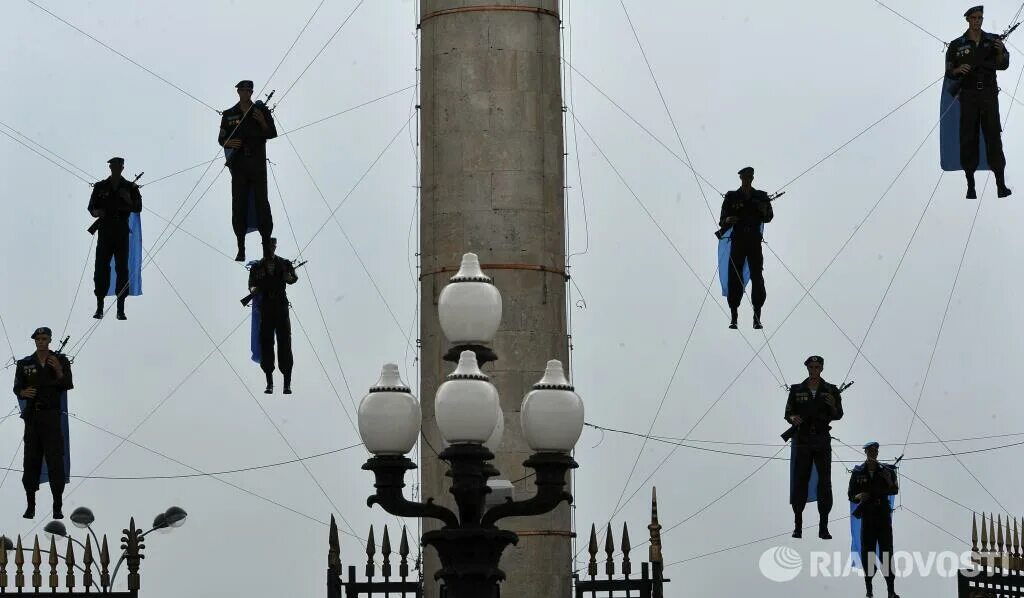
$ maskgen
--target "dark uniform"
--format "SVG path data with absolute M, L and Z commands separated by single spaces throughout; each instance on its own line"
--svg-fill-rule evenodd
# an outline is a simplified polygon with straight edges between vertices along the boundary
M 97 299 L 97 311 L 94 317 L 100 318 L 103 314 L 103 298 L 107 295 L 110 285 L 110 262 L 113 257 L 115 267 L 118 313 L 118 319 L 124 319 L 124 301 L 129 292 L 129 227 L 128 220 L 131 213 L 142 212 L 142 199 L 138 185 L 123 178 L 119 174 L 95 183 L 88 206 L 89 214 L 100 219 L 97 233 L 98 237 L 94 273 L 94 293 Z M 122 166 L 124 161 L 122 158 L 113 158 L 107 162 L 112 165 Z
M 890 596 L 894 595 L 894 583 L 895 575 L 892 567 L 893 535 L 889 497 L 898 493 L 898 483 L 894 467 L 876 462 L 872 469 L 866 462 L 853 468 L 849 482 L 848 495 L 850 502 L 857 502 L 856 497 L 862 493 L 868 493 L 869 497 L 861 501 L 854 512 L 854 516 L 861 519 L 860 556 L 865 575 L 869 597 L 871 593 L 871 579 L 877 569 L 874 556 L 876 545 L 880 550 L 881 566 Z M 864 447 L 873 446 L 878 447 L 877 443 L 870 443 Z
M 273 232 L 273 221 L 268 198 L 268 186 L 266 162 L 266 142 L 278 135 L 271 111 L 260 103 L 253 103 L 248 116 L 238 103 L 223 112 L 217 141 L 222 147 L 230 139 L 238 139 L 243 144 L 238 149 L 227 148 L 228 155 L 227 163 L 232 179 L 232 225 L 238 244 L 240 260 L 244 260 L 244 240 L 247 228 L 250 192 L 254 193 L 257 226 L 264 243 Z M 263 128 L 254 117 L 252 111 L 259 111 L 266 119 L 267 129 Z M 252 87 L 252 81 L 241 81 L 235 88 Z
M 1005 185 L 1004 172 L 1006 162 L 1002 146 L 996 70 L 1007 70 L 1009 63 L 1009 52 L 1004 49 L 1001 53 L 992 43 L 999 37 L 994 34 L 982 31 L 980 43 L 969 40 L 967 33 L 949 43 L 946 55 L 946 76 L 960 81 L 959 99 L 961 110 L 959 131 L 961 164 L 967 177 L 969 197 L 974 195 L 974 175 L 979 163 L 979 130 L 984 133 L 988 163 L 996 179 L 1000 198 L 1010 194 Z M 952 75 L 953 70 L 965 63 L 971 66 L 971 71 L 963 75 Z M 977 6 L 967 11 L 965 16 L 981 11 L 983 7 Z
M 719 225 L 723 227 L 732 226 L 731 239 L 731 248 L 728 278 L 728 303 L 732 311 L 734 324 L 736 311 L 741 302 L 744 292 L 742 274 L 745 262 L 749 267 L 752 288 L 751 301 L 755 315 L 755 325 L 759 327 L 760 310 L 766 299 L 766 292 L 763 274 L 762 234 L 760 228 L 763 223 L 771 222 L 773 218 L 773 210 L 767 193 L 753 188 L 748 196 L 741 189 L 727 192 L 722 205 Z M 752 175 L 754 169 L 747 167 L 738 172 L 742 175 L 748 171 Z M 730 216 L 738 219 L 731 225 L 725 222 Z
M 24 441 L 23 484 L 27 494 L 29 507 L 25 517 L 34 518 L 35 494 L 38 490 L 42 463 L 45 461 L 48 471 L 49 482 L 54 503 L 54 516 L 59 517 L 66 474 L 64 470 L 64 440 L 61 425 L 61 393 L 73 388 L 71 366 L 65 355 L 50 351 L 48 355 L 53 355 L 62 363 L 63 375 L 58 377 L 56 371 L 44 361 L 40 363 L 35 352 L 17 362 L 13 390 L 20 399 L 22 390 L 36 388 L 36 396 L 26 399 L 26 406 L 20 415 L 25 424 Z M 39 328 L 32 334 L 33 339 L 39 334 L 51 335 L 49 328 Z
M 802 527 L 802 513 L 807 501 L 807 491 L 813 465 L 818 471 L 817 502 L 820 519 L 820 535 L 827 536 L 827 518 L 833 503 L 831 480 L 831 451 L 830 422 L 843 418 L 841 394 L 839 388 L 821 379 L 816 392 L 812 392 L 805 381 L 791 387 L 785 409 L 785 417 L 788 422 L 793 415 L 799 415 L 802 421 L 793 439 L 795 447 L 795 475 L 792 497 L 792 507 L 795 518 L 795 533 Z M 807 363 L 813 363 L 813 357 L 808 359 Z
M 293 361 L 290 331 L 289 304 L 286 292 L 286 285 L 294 284 L 298 279 L 292 262 L 275 255 L 258 260 L 249 271 L 248 286 L 260 294 L 260 331 L 259 338 L 261 354 L 260 366 L 267 376 L 267 394 L 273 391 L 272 373 L 275 369 L 274 350 L 276 336 L 277 350 L 277 361 L 284 378 L 284 392 L 289 395 Z M 269 247 L 277 244 L 272 237 L 269 241 Z

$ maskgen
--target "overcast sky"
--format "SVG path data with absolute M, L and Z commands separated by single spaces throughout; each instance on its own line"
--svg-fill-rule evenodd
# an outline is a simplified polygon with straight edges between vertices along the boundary
M 806 355 L 822 354 L 829 381 L 856 380 L 833 434 L 851 446 L 878 439 L 883 459 L 899 455 L 919 400 L 910 442 L 999 434 L 1022 433 L 1014 367 L 1020 360 L 1019 203 L 995 199 L 991 185 L 980 203 L 964 200 L 961 173 L 939 174 L 937 85 L 788 187 L 766 232 L 764 334 L 750 329 L 749 303 L 741 308 L 741 331 L 730 331 L 718 288 L 700 309 L 716 267 L 715 222 L 721 198 L 705 185 L 706 201 L 689 170 L 582 78 L 586 77 L 678 155 L 683 153 L 619 1 L 571 2 L 563 51 L 574 66 L 567 137 L 572 291 L 573 372 L 590 423 L 645 433 L 665 397 L 653 434 L 773 446 L 701 445 L 767 457 L 779 450 L 785 382 L 802 380 Z M 144 296 L 128 301 L 128 322 L 105 319 L 92 333 L 91 260 L 72 308 L 90 246 L 87 184 L 6 137 L 0 138 L 6 195 L 0 311 L 17 357 L 31 353 L 30 331 L 43 324 L 72 337 L 76 388 L 71 394 L 72 474 L 121 477 L 182 475 L 259 466 L 358 444 L 349 416 L 386 361 L 397 361 L 415 387 L 416 123 L 412 88 L 271 142 L 267 148 L 282 194 L 270 183 L 280 255 L 310 259 L 294 289 L 295 395 L 264 397 L 260 369 L 248 359 L 248 311 L 238 305 L 247 273 L 231 260 L 230 183 L 222 161 L 143 187 L 145 245 L 152 249 L 169 217 L 191 212 L 144 272 Z M 39 3 L 196 97 L 188 97 L 23 0 L 14 0 L 4 12 L 0 119 L 99 180 L 111 155 L 126 157 L 126 176 L 145 171 L 144 183 L 219 156 L 216 112 L 235 103 L 234 82 L 245 77 L 275 90 L 280 133 L 413 85 L 416 80 L 415 1 L 365 1 L 304 75 L 303 71 L 356 5 L 352 0 L 326 2 L 273 79 L 266 81 L 319 2 L 181 2 L 169 4 L 47 0 Z M 704 3 L 632 0 L 625 3 L 695 169 L 721 191 L 737 187 L 736 170 L 755 166 L 755 186 L 772 192 L 940 77 L 944 46 L 871 0 L 857 0 L 833 9 L 808 1 Z M 65 496 L 65 511 L 89 504 L 114 542 L 132 514 L 145 524 L 172 503 L 191 513 L 184 528 L 148 541 L 142 576 L 145 596 L 314 596 L 323 592 L 328 517 L 339 511 L 357 534 L 395 519 L 364 507 L 372 477 L 359 469 L 367 454 L 358 447 L 298 464 L 209 478 L 73 481 Z M 634 546 L 644 540 L 651 484 L 659 489 L 665 558 L 673 595 L 758 593 L 768 598 L 862 592 L 861 580 L 800 577 L 784 585 L 764 580 L 757 559 L 771 546 L 847 551 L 848 525 L 835 523 L 833 540 L 777 538 L 710 556 L 688 559 L 790 530 L 787 463 L 680 448 L 660 467 L 673 446 L 647 442 L 614 523 L 630 522 Z M 948 452 L 941 444 L 910 444 L 903 470 L 902 509 L 894 515 L 897 550 L 965 550 L 971 509 L 998 512 L 1024 490 L 1011 474 L 1020 447 L 954 458 L 908 460 Z M 643 439 L 587 429 L 577 446 L 576 519 L 583 546 L 591 521 L 608 521 Z M 890 5 L 945 41 L 963 33 L 965 2 L 893 0 Z M 1020 108 L 1009 109 L 1024 57 L 1014 48 L 1010 70 L 1000 74 L 1009 186 L 1018 179 Z M 28 534 L 19 473 L 0 483 L 0 530 Z M 12 417 L 0 423 L 0 466 L 20 467 L 21 422 Z M 906 595 L 951 595 L 954 580 L 916 575 L 898 583 Z M 1014 3 L 990 3 L 985 28 L 1000 32 L 1018 10 Z M 834 465 L 835 516 L 845 516 L 846 470 Z M 1017 442 L 1012 437 L 947 444 L 958 452 Z M 362 565 L 359 543 L 343 536 L 343 561 Z M 947 301 L 976 212 L 978 216 L 947 313 Z M 836 442 L 841 459 L 862 456 Z

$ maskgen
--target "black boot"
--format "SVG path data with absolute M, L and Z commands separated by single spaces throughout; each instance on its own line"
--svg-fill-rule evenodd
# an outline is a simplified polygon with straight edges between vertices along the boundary
M 802 538 L 802 513 L 796 512 L 794 514 L 794 529 L 792 533 L 792 538 Z
M 62 501 L 59 499 L 55 499 L 53 506 L 53 518 L 58 520 L 63 519 L 64 516 L 62 512 Z
M 25 511 L 23 517 L 27 519 L 34 519 L 35 515 L 35 491 L 26 491 L 27 502 L 27 506 Z
M 92 318 L 98 319 L 102 319 L 104 311 L 104 297 L 96 297 L 97 307 L 95 312 Z
M 266 372 L 266 387 L 264 393 L 267 394 L 273 394 L 273 378 L 271 372 Z
M 753 329 L 762 329 L 763 327 L 760 320 L 761 312 L 761 308 L 759 307 L 754 308 L 753 323 Z
M 872 598 L 873 594 L 872 577 L 865 576 L 866 594 L 866 598 Z
M 118 320 L 126 320 L 125 309 L 126 291 L 117 297 L 117 316 L 116 316 Z
M 244 236 L 237 240 L 238 251 L 235 260 L 240 262 L 245 261 L 245 241 Z
M 977 199 L 977 193 L 976 195 L 974 173 L 973 171 L 965 171 L 965 175 L 967 180 L 967 184 L 968 186 L 966 196 L 967 199 Z
M 821 517 L 819 525 L 819 538 L 824 539 L 832 539 L 832 535 L 829 533 L 828 526 L 828 522 L 826 517 Z
M 284 374 L 283 390 L 283 394 L 292 394 L 291 385 L 291 373 Z
M 997 197 L 1004 198 L 1012 194 L 1012 191 L 1006 187 L 1004 175 L 1004 170 L 1000 170 L 994 172 L 997 184 Z
M 734 307 L 730 307 L 731 317 L 731 322 L 729 326 L 730 329 L 738 329 L 737 323 L 738 315 L 738 308 Z

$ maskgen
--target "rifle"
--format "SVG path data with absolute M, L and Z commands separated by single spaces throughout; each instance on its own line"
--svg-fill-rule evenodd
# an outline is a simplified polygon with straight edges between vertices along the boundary
M 958 96 L 962 87 L 962 75 L 960 79 L 954 79 L 947 91 L 954 97 Z M 998 40 L 1003 41 L 1021 25 L 1021 21 L 1004 30 L 1003 34 L 998 34 L 993 37 Z M 964 63 L 970 65 L 973 69 L 978 66 L 977 61 L 972 58 L 972 59 Z M 1004 48 L 1004 51 L 1009 51 Z
M 726 232 L 733 227 L 735 223 L 733 224 L 725 225 L 720 228 L 714 233 L 717 238 L 721 240 Z M 775 193 L 768 196 L 769 202 L 773 201 L 777 199 L 786 193 L 786 191 L 780 191 Z
M 254 108 L 264 109 L 273 96 L 276 90 L 273 90 L 267 95 L 266 100 L 256 100 L 245 113 L 239 123 L 231 133 L 225 141 L 225 143 L 233 138 L 234 134 L 241 125 L 242 122 L 247 118 Z M 224 147 L 225 164 L 228 165 L 232 156 L 238 148 L 229 148 Z M 271 112 L 274 110 L 269 108 L 267 110 Z
M 93 223 L 86 229 L 89 234 L 95 234 L 97 231 L 104 217 L 100 217 L 95 219 Z M 139 179 L 144 175 L 144 171 L 136 175 L 134 179 L 131 182 L 132 185 L 136 184 Z
M 240 300 L 243 307 L 248 307 L 255 295 L 255 293 L 250 293 Z M 294 270 L 300 268 L 308 262 L 308 260 L 304 260 L 295 265 L 293 261 L 294 266 Z
M 790 428 L 780 435 L 784 441 L 789 441 L 797 432 L 799 430 L 800 424 L 792 424 Z M 852 381 L 841 384 L 838 389 L 840 393 L 844 391 L 855 383 Z

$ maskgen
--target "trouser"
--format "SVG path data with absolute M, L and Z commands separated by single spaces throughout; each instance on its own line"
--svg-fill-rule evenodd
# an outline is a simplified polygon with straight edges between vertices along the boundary
M 275 370 L 275 336 L 277 347 L 277 363 L 286 378 L 290 378 L 293 365 L 293 358 L 291 346 L 290 322 L 287 301 L 283 305 L 277 306 L 263 304 L 261 308 L 261 314 L 259 340 L 261 351 L 260 365 L 262 370 L 269 374 Z
M 961 107 L 959 135 L 960 139 L 960 153 L 961 165 L 966 173 L 972 173 L 977 170 L 979 163 L 979 130 L 984 133 L 987 160 L 991 170 L 1001 178 L 1006 162 L 1002 146 L 998 94 L 997 90 L 974 91 L 965 89 L 959 95 Z
M 98 231 L 98 240 L 96 252 L 94 274 L 94 293 L 96 297 L 105 297 L 110 287 L 110 262 L 113 257 L 115 268 L 115 289 L 118 295 L 123 294 L 127 295 L 129 291 L 129 228 L 125 225 L 116 227 L 102 228 Z
M 893 590 L 895 576 L 892 565 L 893 543 L 893 535 L 890 515 L 879 517 L 863 517 L 861 525 L 860 536 L 860 555 L 862 566 L 864 570 L 866 584 L 870 587 L 873 575 L 880 567 L 889 592 Z M 879 549 L 880 565 L 876 565 L 875 554 L 876 545 Z
M 728 303 L 731 308 L 735 308 L 740 305 L 744 291 L 742 275 L 745 262 L 749 267 L 751 287 L 751 302 L 754 308 L 759 309 L 763 306 L 766 298 L 766 292 L 763 274 L 763 258 L 760 235 L 735 235 L 731 242 L 731 247 L 728 277 Z
M 31 411 L 26 416 L 24 438 L 23 485 L 27 493 L 34 493 L 39 489 L 42 464 L 45 460 L 52 494 L 55 502 L 59 502 L 65 486 L 64 455 L 64 441 L 61 426 L 61 415 L 59 410 Z
M 249 201 L 250 193 L 254 193 L 254 202 L 257 229 L 265 241 L 273 232 L 273 221 L 268 199 L 268 188 L 266 164 L 265 159 L 248 156 L 240 156 L 233 160 L 230 169 L 232 180 L 232 225 L 236 238 L 242 245 L 247 230 L 250 206 Z
M 831 479 L 831 447 L 829 435 L 816 435 L 796 437 L 795 474 L 794 486 L 792 494 L 792 506 L 795 514 L 801 514 L 807 502 L 808 485 L 810 480 L 812 466 L 816 468 L 818 473 L 817 494 L 817 504 L 820 517 L 825 520 L 831 510 L 833 502 Z

